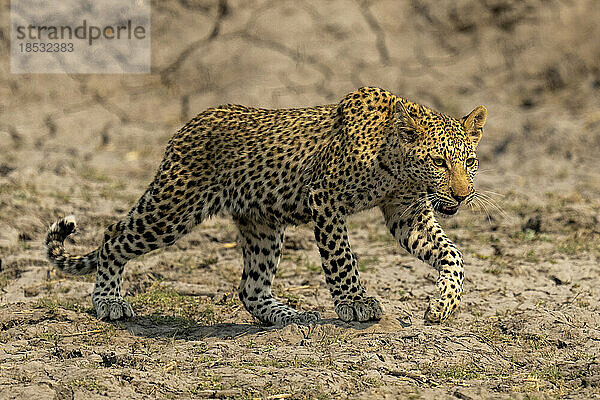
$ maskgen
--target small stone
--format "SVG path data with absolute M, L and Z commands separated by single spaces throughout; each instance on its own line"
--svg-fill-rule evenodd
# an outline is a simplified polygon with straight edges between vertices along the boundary
M 365 374 L 365 378 L 371 380 L 377 380 L 381 379 L 381 373 L 376 370 L 367 370 Z

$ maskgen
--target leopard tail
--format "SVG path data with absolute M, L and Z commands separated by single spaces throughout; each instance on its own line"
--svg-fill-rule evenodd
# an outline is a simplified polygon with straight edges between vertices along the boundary
M 46 253 L 49 260 L 56 268 L 63 272 L 75 275 L 83 275 L 93 273 L 97 268 L 99 248 L 84 255 L 72 255 L 68 253 L 64 247 L 64 240 L 76 229 L 76 222 L 74 216 L 68 216 L 52 224 L 48 232 L 44 243 L 46 248 Z

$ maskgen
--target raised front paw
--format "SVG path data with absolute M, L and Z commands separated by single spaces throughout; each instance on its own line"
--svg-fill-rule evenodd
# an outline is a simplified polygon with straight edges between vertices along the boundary
M 135 314 L 132 308 L 127 301 L 126 301 L 121 297 L 97 297 L 93 299 L 93 304 L 99 319 L 117 320 L 124 317 L 126 318 L 133 317 Z
M 340 319 L 346 322 L 355 320 L 362 322 L 372 320 L 379 320 L 383 315 L 383 311 L 377 299 L 366 296 L 360 299 L 352 301 L 346 300 L 340 302 L 335 306 L 335 310 Z
M 424 318 L 426 322 L 435 323 L 439 323 L 447 319 L 458 306 L 458 300 L 454 300 L 451 298 L 446 300 L 438 299 L 431 299 L 429 303 L 428 309 L 426 310 Z

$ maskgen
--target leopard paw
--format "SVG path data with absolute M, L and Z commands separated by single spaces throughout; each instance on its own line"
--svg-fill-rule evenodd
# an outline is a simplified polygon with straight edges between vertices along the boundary
M 366 296 L 358 300 L 351 301 L 347 300 L 339 302 L 335 307 L 335 310 L 341 320 L 348 322 L 353 320 L 363 322 L 371 320 L 379 320 L 383 315 L 383 311 L 381 306 L 376 298 L 368 296 Z
M 431 299 L 428 308 L 425 313 L 424 318 L 426 322 L 433 323 L 440 323 L 447 319 L 457 307 L 458 303 L 449 301 L 444 301 L 440 299 Z
M 318 322 L 321 318 L 321 316 L 319 312 L 315 311 L 306 311 L 304 312 L 298 312 L 298 314 L 292 317 L 290 322 L 292 323 L 303 324 L 312 324 Z
M 93 299 L 93 304 L 98 318 L 100 319 L 117 320 L 123 318 L 129 318 L 135 316 L 135 314 L 130 304 L 121 297 L 98 297 Z

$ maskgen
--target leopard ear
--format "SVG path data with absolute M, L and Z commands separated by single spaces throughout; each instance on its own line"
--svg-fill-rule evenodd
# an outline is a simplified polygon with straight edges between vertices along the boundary
M 462 118 L 462 123 L 465 130 L 467 134 L 474 144 L 476 146 L 477 146 L 482 136 L 483 128 L 485 124 L 487 116 L 487 109 L 483 106 L 477 106 L 471 113 L 466 116 Z
M 402 100 L 398 99 L 396 102 L 394 114 L 395 126 L 396 130 L 403 139 L 408 142 L 411 142 L 417 139 L 419 130 L 419 125 L 418 123 L 411 114 Z

